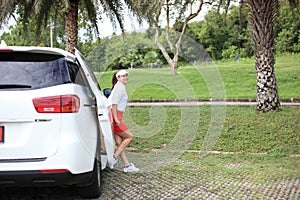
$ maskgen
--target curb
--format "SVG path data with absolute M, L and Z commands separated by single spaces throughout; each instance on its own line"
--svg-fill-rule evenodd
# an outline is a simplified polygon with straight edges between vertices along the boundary
M 255 102 L 256 104 L 256 98 L 207 98 L 205 99 L 136 99 L 130 100 L 129 103 L 148 103 L 165 102 Z M 279 102 L 286 103 L 300 103 L 300 98 L 284 98 L 279 100 L 281 101 Z
M 160 106 L 181 107 L 192 107 L 208 105 L 219 106 L 254 106 L 258 103 L 256 103 L 256 99 L 252 98 L 235 98 L 237 99 L 229 98 L 218 98 L 214 99 L 146 99 L 134 100 L 130 100 L 128 104 L 129 107 L 143 107 Z M 296 107 L 300 106 L 300 98 L 288 98 L 284 99 L 280 99 L 281 105 L 282 106 L 291 106 Z

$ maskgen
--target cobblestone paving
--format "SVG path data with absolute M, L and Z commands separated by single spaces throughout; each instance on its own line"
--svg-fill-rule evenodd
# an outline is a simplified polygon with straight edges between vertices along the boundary
M 103 184 L 103 191 L 102 196 L 98 199 L 107 200 L 124 200 L 139 199 L 154 200 L 193 199 L 197 200 L 206 199 L 241 199 L 250 200 L 254 199 L 285 200 L 300 200 L 300 174 L 296 172 L 297 175 L 293 178 L 275 178 L 269 175 L 262 174 L 258 172 L 252 173 L 239 173 L 237 169 L 244 166 L 238 163 L 224 164 L 223 167 L 229 169 L 225 174 L 224 170 L 206 170 L 191 162 L 178 160 L 171 164 L 178 167 L 168 167 L 151 172 L 144 172 L 132 174 L 123 173 L 122 171 L 117 169 L 113 170 L 107 169 L 103 172 L 104 177 Z M 59 199 L 63 200 L 68 199 L 80 199 L 75 189 L 68 187 L 66 188 L 26 188 L 20 189 L 16 188 L 4 189 L 0 189 L 0 199 L 9 199 L 13 200 L 28 199 Z
M 289 199 L 296 200 L 300 199 L 300 179 L 287 179 L 273 180 L 272 177 L 263 177 L 263 180 L 260 180 L 259 174 L 254 176 L 242 175 L 235 173 L 224 175 L 220 173 L 213 173 L 215 174 L 193 170 L 187 173 L 165 169 L 161 171 L 146 173 L 128 174 L 115 170 L 114 171 L 108 170 L 105 172 L 104 189 L 101 199 L 118 199 L 122 200 L 133 199 L 252 199 Z

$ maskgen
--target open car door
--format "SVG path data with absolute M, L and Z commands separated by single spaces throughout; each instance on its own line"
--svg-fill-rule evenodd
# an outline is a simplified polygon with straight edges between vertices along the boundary
M 78 61 L 83 67 L 84 72 L 88 80 L 90 86 L 93 92 L 96 97 L 96 101 L 98 113 L 98 119 L 100 124 L 101 132 L 100 139 L 103 143 L 104 141 L 105 150 L 105 154 L 101 153 L 101 159 L 102 169 L 106 168 L 107 163 L 111 169 L 113 168 L 113 164 L 114 158 L 113 159 L 114 149 L 115 145 L 113 136 L 112 129 L 109 116 L 109 104 L 107 99 L 104 95 L 100 88 L 98 81 L 89 65 L 80 52 L 76 49 L 75 51 L 75 55 L 78 60 Z M 100 145 L 103 146 L 103 144 Z

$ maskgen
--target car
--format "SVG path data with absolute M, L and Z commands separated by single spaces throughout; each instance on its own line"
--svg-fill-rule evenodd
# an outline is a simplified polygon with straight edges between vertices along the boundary
M 113 161 L 114 143 L 109 116 L 109 104 L 100 87 L 97 78 L 80 52 L 76 49 L 74 55 L 62 49 L 46 47 L 35 47 L 7 46 L 3 40 L 0 46 L 0 168 L 0 187 L 22 187 L 27 186 L 32 187 L 39 186 L 76 186 L 81 197 L 86 198 L 96 198 L 100 196 L 102 187 L 102 170 L 108 166 L 113 169 Z

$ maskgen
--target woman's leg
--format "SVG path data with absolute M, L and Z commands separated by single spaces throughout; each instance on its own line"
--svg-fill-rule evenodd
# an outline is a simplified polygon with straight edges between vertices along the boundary
M 125 151 L 124 149 L 120 155 L 121 158 L 123 162 L 124 166 L 129 166 L 130 164 L 126 156 Z M 123 140 L 119 135 L 115 134 L 114 133 L 114 137 L 118 147 L 119 145 L 120 147 L 120 143 L 121 144 Z
M 133 135 L 129 130 L 129 129 L 123 132 L 114 133 L 115 135 L 120 137 L 122 139 L 121 143 L 119 139 L 116 140 L 117 144 L 118 144 L 118 147 L 114 155 L 116 158 L 121 155 L 121 154 L 130 143 L 133 139 Z M 120 143 L 119 145 L 118 143 L 119 141 Z

